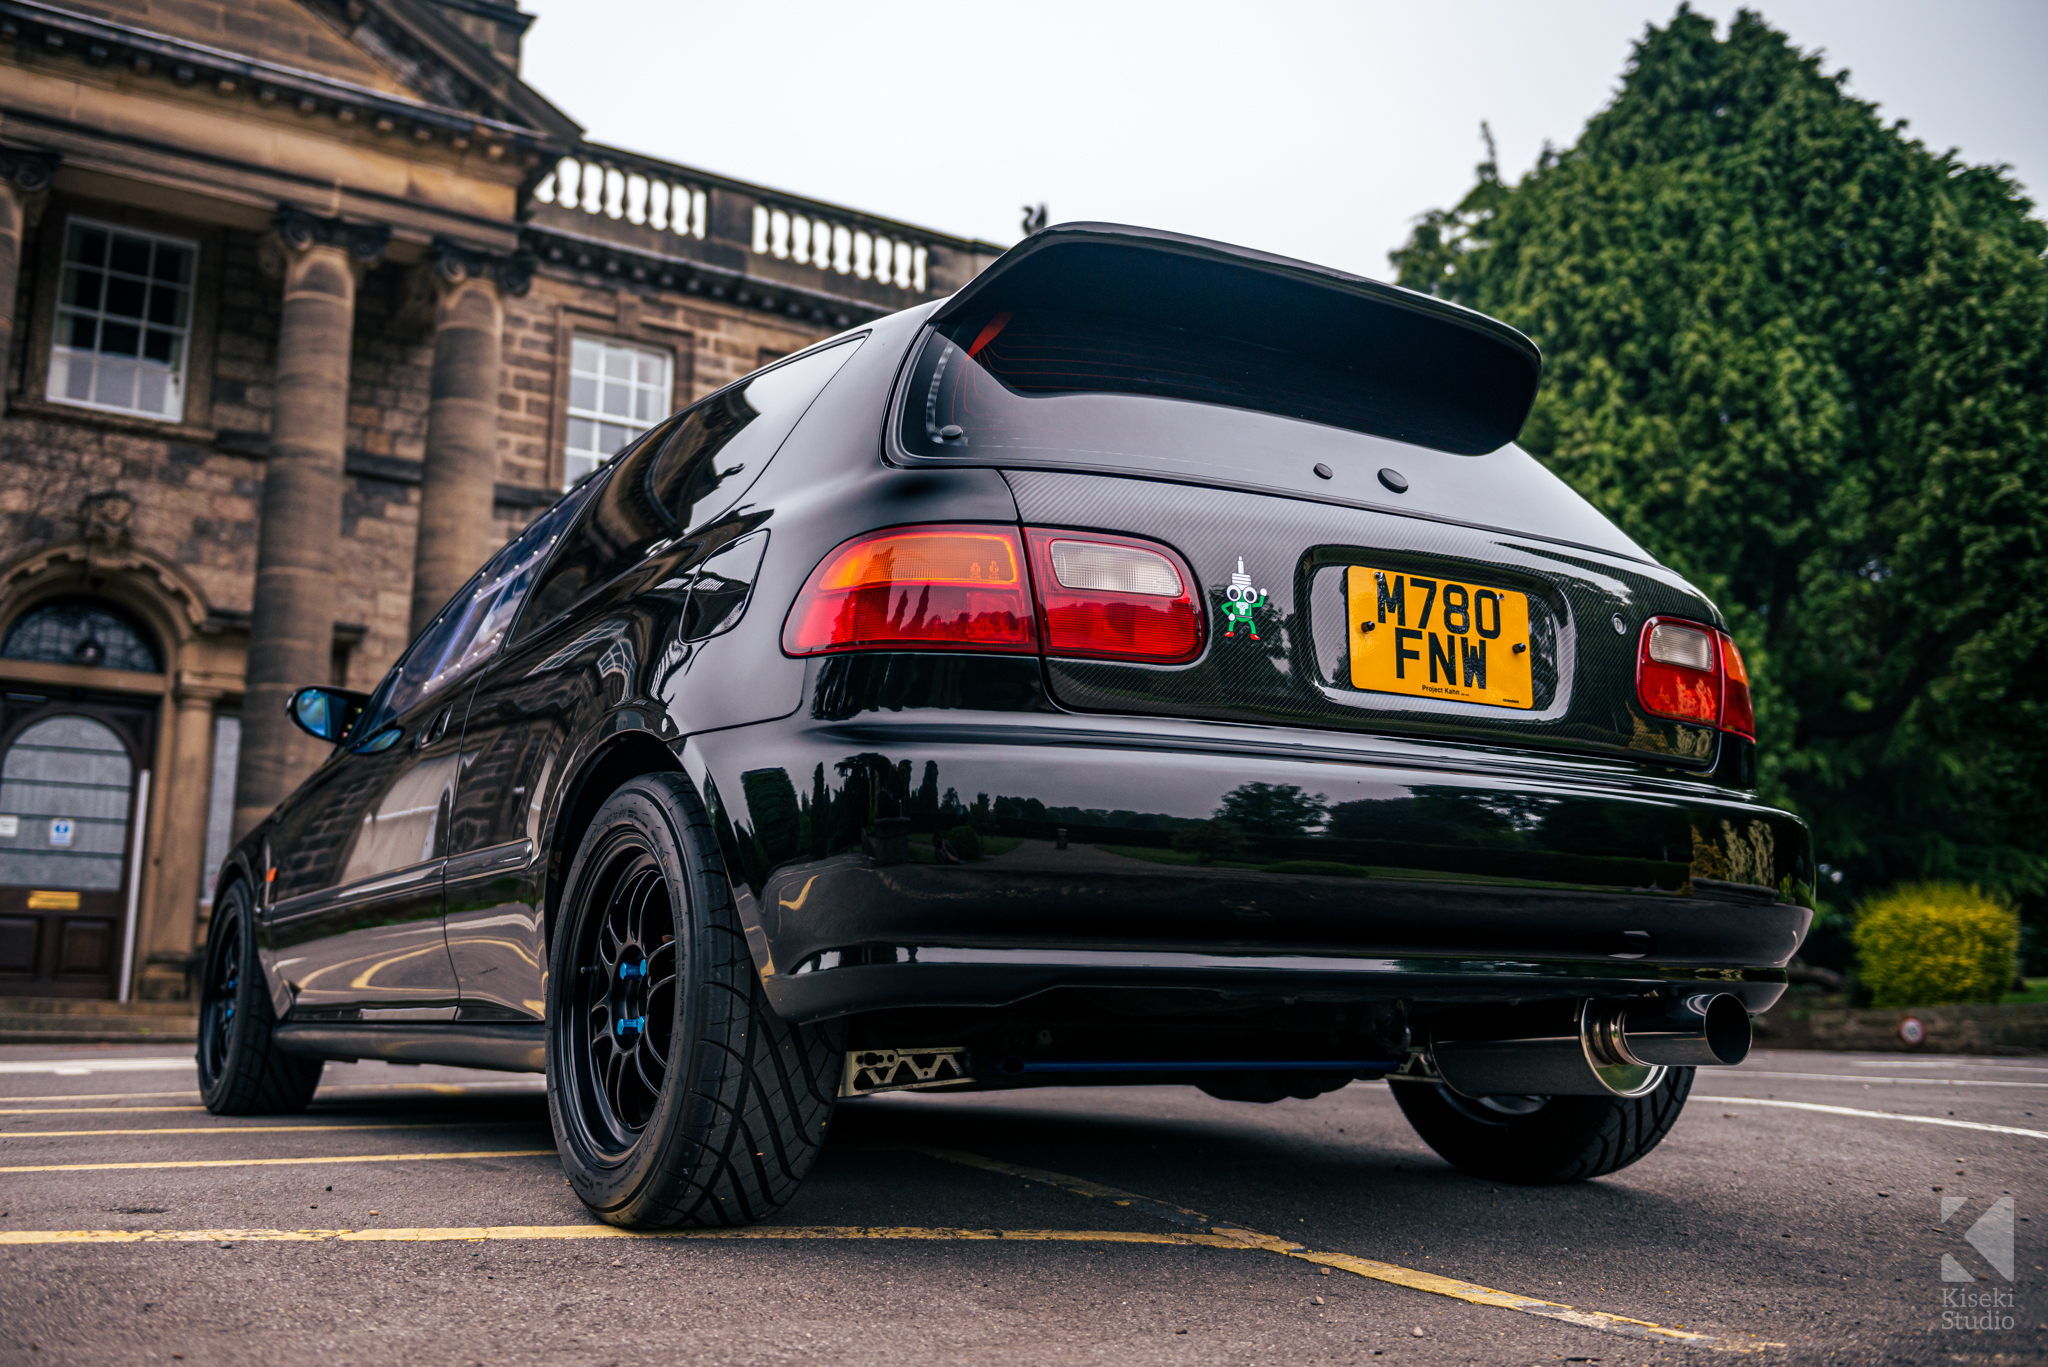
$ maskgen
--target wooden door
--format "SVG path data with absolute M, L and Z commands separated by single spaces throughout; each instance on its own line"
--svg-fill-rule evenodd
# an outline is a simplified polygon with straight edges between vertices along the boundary
M 9 695 L 0 743 L 0 995 L 112 998 L 116 993 L 130 881 L 136 778 L 153 721 L 153 710 L 113 704 Z

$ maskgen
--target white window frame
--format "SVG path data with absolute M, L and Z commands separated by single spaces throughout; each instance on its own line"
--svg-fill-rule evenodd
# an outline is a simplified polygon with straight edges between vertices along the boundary
M 621 448 L 673 412 L 675 361 L 672 351 L 604 335 L 579 331 L 572 334 L 564 432 L 564 489 L 607 462 Z M 620 381 L 577 367 L 577 351 L 586 346 L 599 347 L 600 367 L 614 353 L 627 353 L 635 358 L 634 376 L 625 382 L 631 417 L 605 412 L 603 387 Z M 579 380 L 595 381 L 599 388 L 595 404 L 579 405 L 575 400 Z M 650 382 L 639 379 L 638 359 L 653 359 L 661 368 L 658 380 Z M 605 427 L 625 429 L 626 436 L 604 452 L 601 433 Z M 589 424 L 590 441 L 579 446 L 580 427 Z
M 187 405 L 190 363 L 198 290 L 199 244 L 194 240 L 79 216 L 67 217 L 59 250 L 58 275 L 44 397 L 54 403 L 175 423 L 182 422 Z M 188 253 L 188 277 L 182 286 L 185 296 L 184 321 L 176 325 L 154 324 L 145 317 L 134 321 L 137 328 L 175 333 L 178 361 L 169 378 L 175 402 L 165 411 L 74 397 L 65 392 L 68 385 L 70 358 L 75 356 L 97 366 L 108 354 L 99 349 L 106 323 L 104 282 L 98 309 L 87 312 L 66 302 L 65 277 L 75 265 L 68 257 L 69 240 L 74 229 L 91 229 L 177 247 Z M 88 314 L 96 319 L 95 348 L 89 352 L 73 348 L 64 340 L 68 335 L 67 318 Z M 98 268 L 104 277 L 112 276 L 111 247 L 108 264 Z

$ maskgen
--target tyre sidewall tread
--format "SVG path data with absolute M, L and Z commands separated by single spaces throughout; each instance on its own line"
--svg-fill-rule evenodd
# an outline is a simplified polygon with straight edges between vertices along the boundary
M 839 1053 L 833 1032 L 782 1023 L 769 1007 L 756 976 L 707 817 L 686 777 L 659 773 L 632 780 L 607 799 L 593 820 L 571 867 L 550 953 L 548 1056 L 549 1107 L 571 1186 L 594 1212 L 610 1223 L 642 1228 L 748 1223 L 770 1215 L 792 1196 L 822 1147 L 835 1097 Z M 583 899 L 615 834 L 630 825 L 652 849 L 669 885 L 677 923 L 680 1010 L 665 1087 L 639 1141 L 619 1159 L 609 1160 L 584 1145 L 565 1090 L 571 1083 L 562 1050 Z
M 287 1114 L 302 1111 L 312 1099 L 325 1065 L 321 1060 L 295 1057 L 278 1048 L 273 1032 L 278 1024 L 257 950 L 257 917 L 245 882 L 232 883 L 210 925 L 201 989 L 202 1001 L 213 978 L 218 939 L 231 928 L 240 928 L 235 1002 L 223 1067 L 215 1077 L 206 1077 L 203 1047 L 195 1051 L 202 1101 L 210 1113 L 221 1115 Z
M 1416 1083 L 1394 1083 L 1396 1101 L 1420 1138 L 1449 1163 L 1477 1177 L 1519 1185 L 1552 1185 L 1606 1176 L 1638 1161 L 1659 1145 L 1678 1119 L 1694 1081 L 1694 1068 L 1671 1068 L 1656 1088 L 1641 1097 L 1556 1097 L 1536 1112 L 1490 1124 L 1470 1117 L 1442 1096 L 1435 1087 Z

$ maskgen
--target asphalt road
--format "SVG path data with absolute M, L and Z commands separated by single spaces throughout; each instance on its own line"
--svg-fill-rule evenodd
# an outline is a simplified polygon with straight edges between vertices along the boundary
M 1725 1349 L 1796 1362 L 2047 1362 L 2048 1061 L 1773 1053 L 1705 1077 L 1672 1135 L 1646 1160 L 1608 1179 L 1559 1189 L 1504 1189 L 1453 1171 L 1414 1138 L 1383 1083 L 1267 1106 L 1219 1102 L 1184 1087 L 873 1098 L 842 1107 L 821 1165 L 779 1221 L 744 1237 L 620 1238 L 587 1218 L 559 1174 L 539 1079 L 448 1069 L 331 1064 L 312 1108 L 299 1118 L 216 1120 L 197 1107 L 189 1061 L 162 1049 L 0 1048 L 0 1361 L 11 1363 L 754 1363 L 1702 1363 Z M 2001 1198 L 2013 1200 L 2013 1281 L 1998 1266 Z M 2013 1327 L 1974 1332 L 1953 1321 L 1973 1314 Z

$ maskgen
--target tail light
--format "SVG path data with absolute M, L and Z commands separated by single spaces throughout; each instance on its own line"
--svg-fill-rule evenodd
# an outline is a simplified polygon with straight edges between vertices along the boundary
M 1163 546 L 1109 535 L 994 526 L 959 525 L 901 527 L 856 538 L 835 549 L 812 573 L 792 608 L 782 635 L 784 651 L 794 657 L 849 650 L 962 650 L 1031 653 L 1152 663 L 1181 663 L 1200 654 L 1204 623 L 1192 574 L 1178 556 Z
M 1718 633 L 1725 685 L 1721 723 L 1722 729 L 1753 741 L 1755 737 L 1755 721 L 1750 683 L 1745 664 L 1734 639 L 1726 633 Z
M 1674 619 L 1656 618 L 1647 623 L 1641 637 L 1638 666 L 1638 696 L 1643 707 L 1652 714 L 1712 726 L 1752 740 L 1756 731 L 1748 676 L 1738 648 L 1729 634 L 1700 624 Z
M 855 539 L 837 548 L 811 573 L 785 624 L 783 646 L 787 654 L 801 656 L 842 650 L 946 648 L 1033 653 L 1038 649 L 1033 608 L 1017 530 L 994 526 L 927 526 L 896 529 Z
M 1179 663 L 1192 659 L 1201 651 L 1203 614 L 1195 598 L 1192 575 L 1175 554 L 1159 546 L 1119 537 L 1029 529 L 1026 534 L 1031 550 L 1034 582 L 1043 621 L 1046 653 L 1053 656 L 1101 658 L 1154 663 Z

